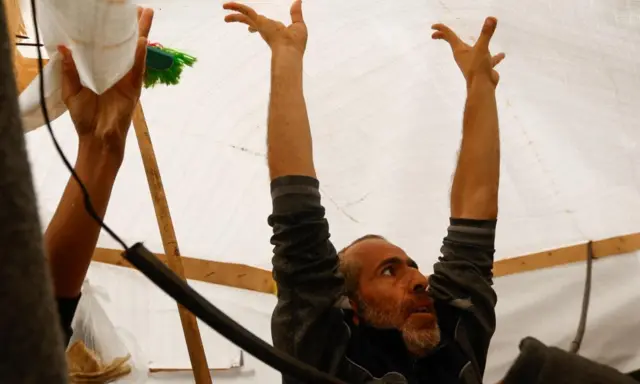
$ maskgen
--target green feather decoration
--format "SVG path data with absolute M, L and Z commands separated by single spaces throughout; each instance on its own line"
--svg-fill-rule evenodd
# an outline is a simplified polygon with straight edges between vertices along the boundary
M 159 84 L 170 85 L 175 85 L 179 83 L 182 72 L 185 66 L 192 67 L 197 60 L 196 58 L 183 52 L 174 49 L 163 47 L 159 45 L 151 45 L 147 47 L 146 74 L 145 72 L 144 88 L 151 88 Z

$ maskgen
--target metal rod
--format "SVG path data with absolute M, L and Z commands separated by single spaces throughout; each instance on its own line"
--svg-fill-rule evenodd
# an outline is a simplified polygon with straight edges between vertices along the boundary
M 590 298 L 592 279 L 592 268 L 594 257 L 593 246 L 593 242 L 589 241 L 587 245 L 587 252 L 586 275 L 581 312 L 578 328 L 576 335 L 570 346 L 570 352 L 576 354 L 578 353 L 580 348 L 586 331 L 586 327 Z

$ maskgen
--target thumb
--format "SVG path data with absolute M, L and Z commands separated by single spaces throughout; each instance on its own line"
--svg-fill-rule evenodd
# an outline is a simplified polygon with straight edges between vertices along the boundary
M 497 25 L 497 19 L 494 17 L 488 17 L 485 21 L 479 38 L 476 44 L 476 47 L 488 51 L 489 49 L 489 43 L 496 29 Z
M 79 75 L 71 52 L 66 46 L 58 46 L 58 51 L 62 57 L 62 83 L 63 99 L 77 94 L 81 91 L 83 87 L 80 81 Z
M 131 70 L 131 79 L 132 83 L 135 88 L 139 88 L 142 84 L 144 77 L 146 68 L 147 46 L 147 38 L 143 37 L 139 37 L 138 40 L 134 60 L 134 64 Z
M 293 4 L 292 5 L 290 12 L 291 15 L 292 23 L 300 23 L 304 22 L 303 14 L 302 9 L 302 0 L 295 0 Z
M 492 75 L 491 75 L 493 83 L 497 86 L 500 80 L 500 76 L 498 72 L 494 70 L 493 72 L 492 70 Z

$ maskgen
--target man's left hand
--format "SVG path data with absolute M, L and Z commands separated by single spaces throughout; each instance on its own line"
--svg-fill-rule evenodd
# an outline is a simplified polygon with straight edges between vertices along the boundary
M 146 64 L 146 58 L 147 40 L 152 23 L 153 15 L 153 9 L 138 7 L 138 18 L 139 34 L 133 67 L 125 76 L 112 87 L 102 94 L 98 95 L 82 85 L 70 50 L 63 46 L 57 47 L 63 58 L 62 97 L 69 111 L 79 137 L 80 145 L 86 142 L 94 143 L 98 142 L 107 152 L 123 157 L 126 138 L 131 122 L 134 109 L 138 103 L 141 92 Z
M 497 25 L 497 20 L 492 17 L 488 17 L 485 21 L 478 41 L 472 46 L 463 41 L 447 26 L 443 24 L 435 24 L 431 27 L 435 31 L 431 38 L 444 40 L 449 43 L 455 60 L 469 85 L 475 77 L 487 77 L 495 87 L 500 79 L 498 72 L 494 69 L 505 57 L 505 53 L 500 53 L 494 56 L 492 56 L 489 50 L 489 44 Z

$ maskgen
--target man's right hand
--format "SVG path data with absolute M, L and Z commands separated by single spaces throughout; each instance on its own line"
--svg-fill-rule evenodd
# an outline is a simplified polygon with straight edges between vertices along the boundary
M 245 5 L 233 2 L 224 4 L 223 9 L 236 12 L 226 16 L 225 21 L 229 23 L 238 22 L 246 24 L 249 28 L 249 32 L 259 32 L 260 34 L 270 47 L 272 51 L 276 51 L 282 48 L 292 48 L 302 55 L 305 51 L 308 37 L 307 28 L 304 22 L 302 11 L 302 0 L 296 0 L 291 7 L 291 16 L 292 22 L 288 27 L 279 21 L 275 21 L 257 13 L 254 9 Z
M 476 75 L 482 76 L 487 75 L 495 87 L 499 81 L 499 74 L 493 68 L 501 62 L 505 57 L 505 53 L 500 53 L 494 56 L 490 55 L 489 44 L 497 25 L 497 21 L 494 17 L 489 17 L 485 20 L 480 37 L 474 46 L 471 46 L 462 41 L 450 28 L 443 24 L 435 24 L 431 27 L 436 31 L 432 34 L 433 39 L 442 39 L 449 43 L 453 52 L 454 58 L 462 72 L 468 85 Z

